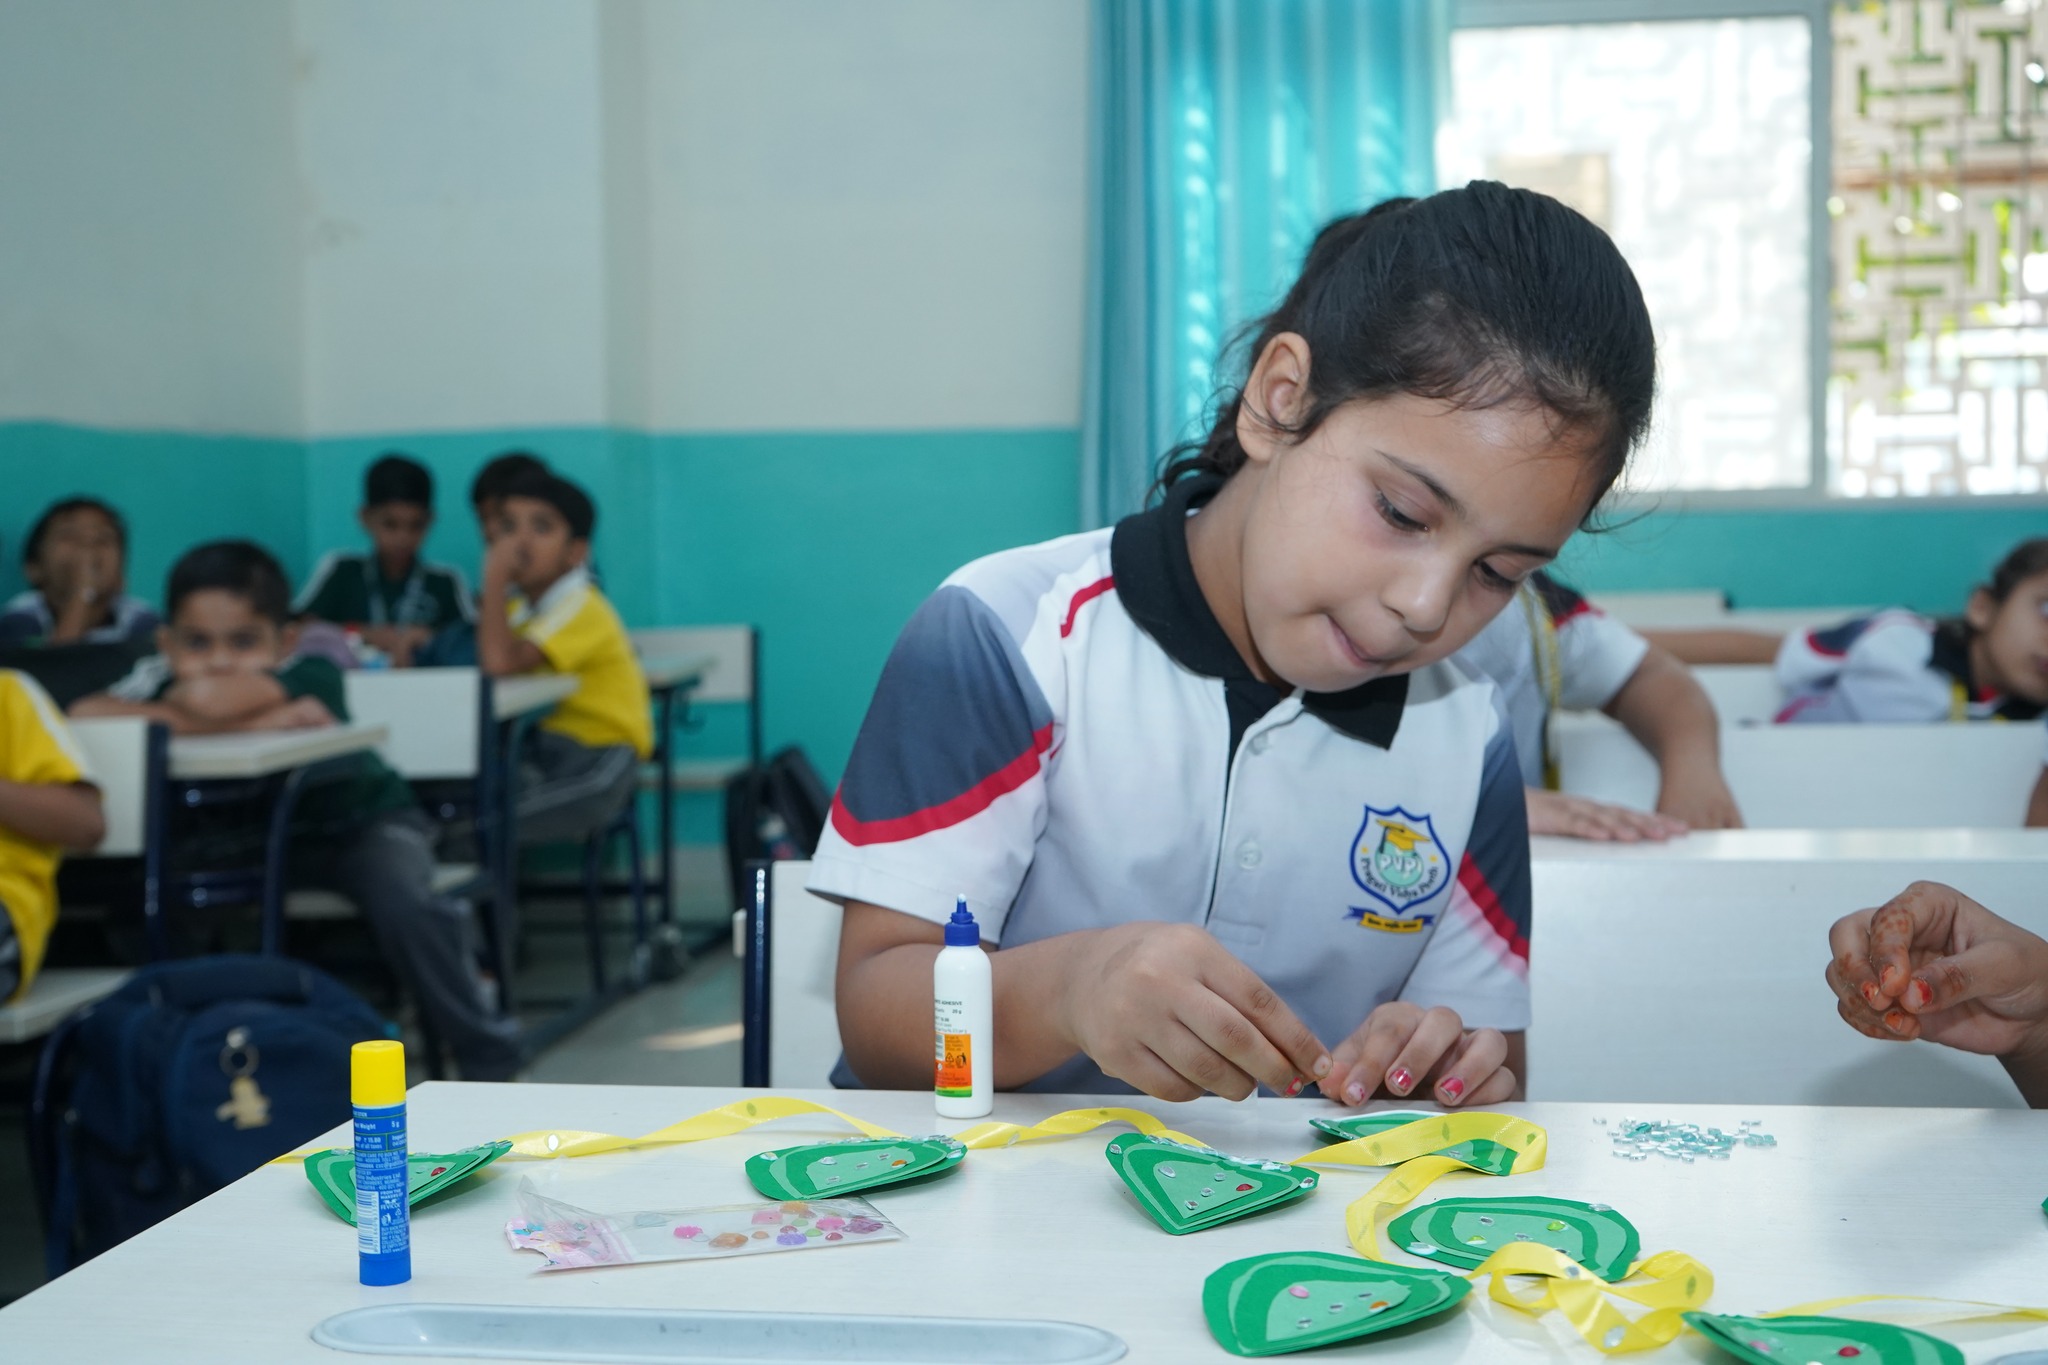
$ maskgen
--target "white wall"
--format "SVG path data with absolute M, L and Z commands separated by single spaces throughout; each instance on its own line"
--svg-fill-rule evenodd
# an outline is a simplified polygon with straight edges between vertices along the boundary
M 651 0 L 648 10 L 653 321 L 653 424 L 664 430 L 903 429 L 1078 426 L 1080 405 L 1089 55 L 1086 0 L 862 0 Z
M 299 259 L 294 175 L 291 10 L 270 0 L 0 0 L 0 421 L 36 419 L 115 427 L 289 435 L 299 427 Z
M 602 162 L 597 13 L 592 0 L 294 0 L 300 57 L 299 158 L 307 211 L 304 360 L 308 435 L 603 422 L 606 406 Z

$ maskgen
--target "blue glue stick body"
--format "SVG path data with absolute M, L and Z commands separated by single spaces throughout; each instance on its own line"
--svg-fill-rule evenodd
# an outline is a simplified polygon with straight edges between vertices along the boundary
M 351 1065 L 357 1223 L 360 1283 L 373 1286 L 397 1285 L 410 1280 L 408 1181 L 404 1055 L 402 1042 L 381 1040 L 354 1044 Z

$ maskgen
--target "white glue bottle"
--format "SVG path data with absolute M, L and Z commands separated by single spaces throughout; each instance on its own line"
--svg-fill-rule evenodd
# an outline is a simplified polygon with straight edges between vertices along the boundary
M 945 945 L 934 961 L 935 1107 L 939 1117 L 972 1118 L 988 1115 L 992 1111 L 993 1073 L 993 1000 L 990 956 L 982 951 L 978 926 L 963 896 L 945 929 Z

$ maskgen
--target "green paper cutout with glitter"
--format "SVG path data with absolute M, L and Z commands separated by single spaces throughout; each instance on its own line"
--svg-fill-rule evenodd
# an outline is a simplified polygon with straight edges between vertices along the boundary
M 1758 1318 L 1690 1312 L 1683 1319 L 1726 1352 L 1753 1365 L 1785 1365 L 1790 1362 L 1855 1358 L 1858 1365 L 1964 1365 L 1965 1356 L 1958 1348 L 1928 1334 L 1891 1324 L 1824 1316 L 1797 1316 Z
M 1324 1252 L 1304 1251 L 1255 1256 L 1227 1263 L 1205 1279 L 1202 1298 L 1203 1312 L 1213 1336 L 1227 1351 L 1240 1356 L 1262 1356 L 1307 1349 L 1386 1331 L 1437 1313 L 1457 1304 L 1472 1289 L 1469 1280 L 1440 1271 L 1391 1264 Z
M 1166 1232 L 1176 1235 L 1197 1231 L 1295 1200 L 1313 1190 L 1320 1179 L 1314 1172 L 1282 1162 L 1239 1157 L 1160 1138 L 1118 1136 L 1105 1147 L 1105 1157 L 1148 1215 Z
M 1558 1249 L 1599 1278 L 1611 1282 L 1625 1277 L 1640 1247 L 1638 1232 L 1627 1219 L 1607 1206 L 1539 1196 L 1478 1199 L 1445 1199 L 1413 1209 L 1392 1220 L 1387 1237 L 1393 1246 L 1465 1269 L 1475 1268 L 1496 1251 L 1519 1242 L 1532 1242 Z
M 948 1136 L 934 1135 L 921 1137 L 863 1138 L 826 1141 L 761 1153 L 748 1158 L 744 1166 L 751 1185 L 766 1198 L 784 1200 L 835 1197 L 947 1174 L 959 1167 L 968 1149 Z
M 1309 1121 L 1312 1127 L 1328 1141 L 1344 1141 L 1373 1136 L 1418 1121 L 1445 1118 L 1443 1114 L 1419 1111 L 1384 1111 L 1340 1117 L 1312 1117 Z M 1513 1148 L 1489 1139 L 1473 1139 L 1439 1148 L 1434 1154 L 1447 1156 L 1481 1173 L 1497 1176 L 1511 1175 L 1517 1154 Z
M 449 1154 L 411 1153 L 407 1159 L 407 1206 L 417 1205 L 501 1157 L 513 1147 L 509 1141 L 496 1141 Z M 309 1181 L 322 1200 L 342 1220 L 352 1225 L 356 1222 L 355 1158 L 352 1150 L 332 1149 L 309 1154 L 302 1163 Z

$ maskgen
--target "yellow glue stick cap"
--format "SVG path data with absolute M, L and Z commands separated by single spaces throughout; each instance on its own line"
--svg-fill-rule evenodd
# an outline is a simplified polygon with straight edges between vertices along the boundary
M 351 1100 L 354 1105 L 376 1108 L 404 1104 L 406 1090 L 404 1048 L 401 1042 L 393 1040 L 374 1040 L 354 1044 L 351 1051 Z

